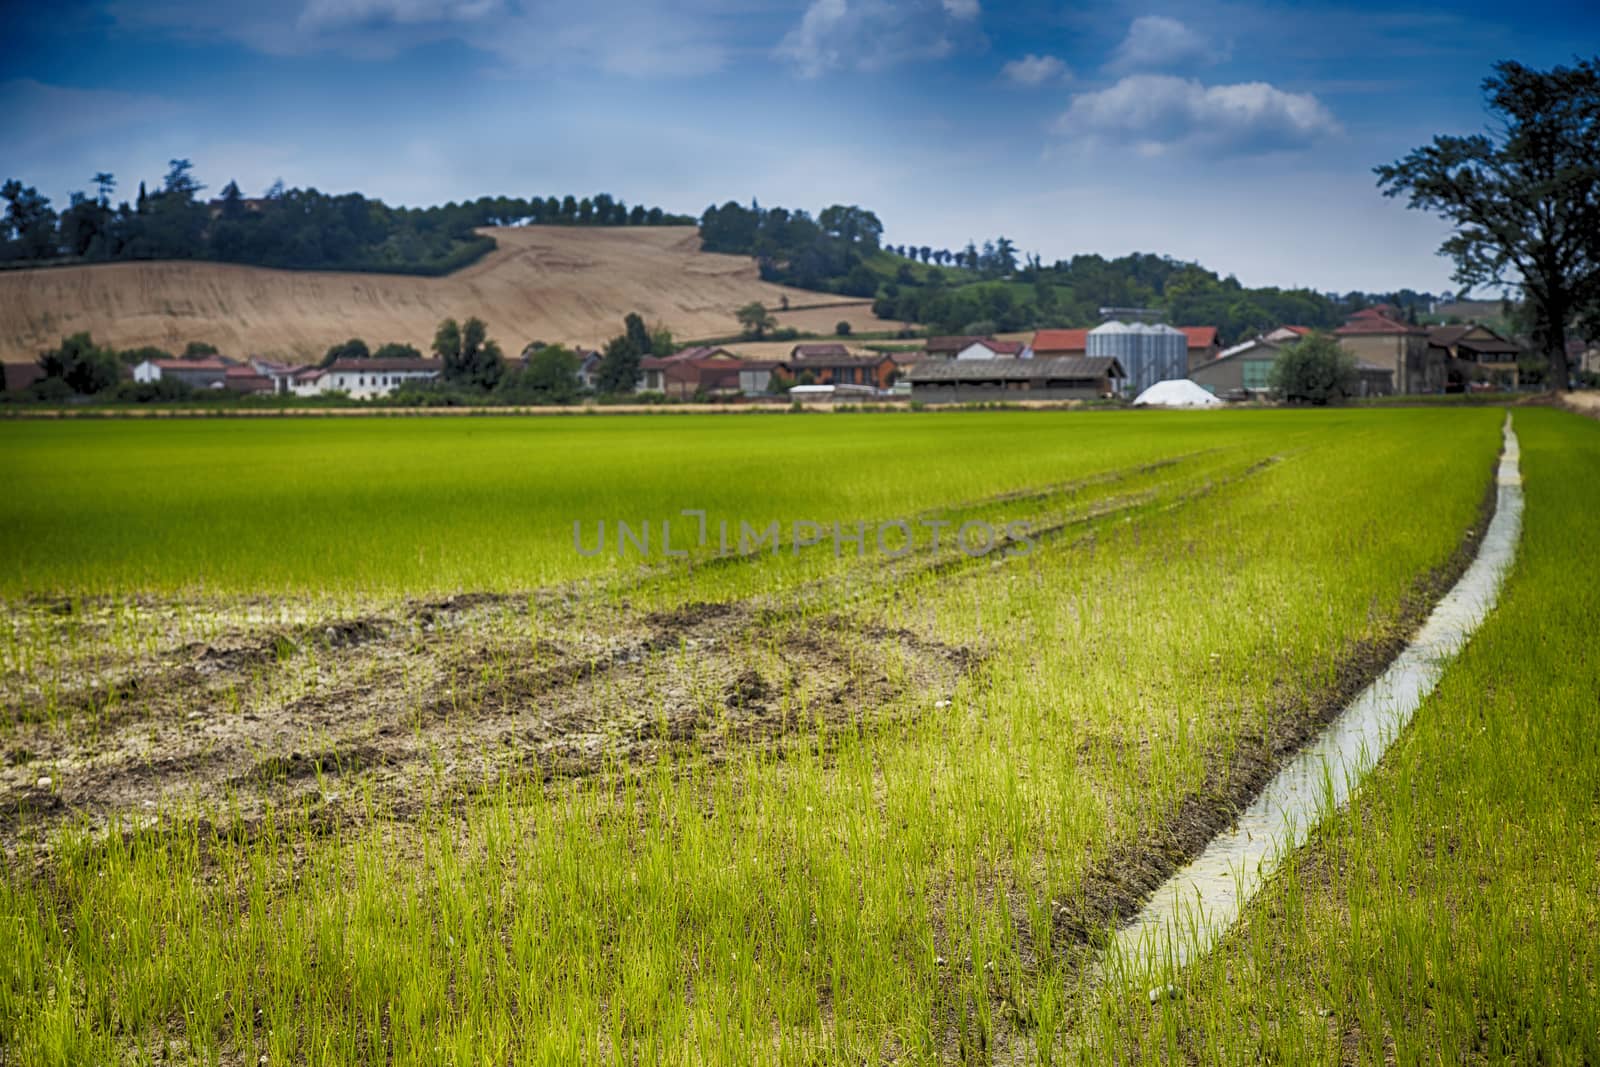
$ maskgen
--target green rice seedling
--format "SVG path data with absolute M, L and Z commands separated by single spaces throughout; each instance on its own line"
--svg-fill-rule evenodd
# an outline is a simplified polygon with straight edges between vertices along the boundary
M 162 795 L 159 820 L 116 835 L 24 819 L 43 870 L 11 861 L 0 901 L 0 954 L 24 960 L 4 973 L 0 1040 L 25 1060 L 165 1049 L 192 1061 L 437 1061 L 892 1062 L 1056 1055 L 1075 1026 L 1082 964 L 1148 873 L 1172 864 L 1281 740 L 1313 722 L 1320 702 L 1400 629 L 1420 578 L 1447 562 L 1476 517 L 1498 441 L 1498 411 L 1062 415 L 1018 412 L 787 420 L 614 419 L 0 428 L 39 459 L 70 453 L 92 492 L 24 487 L 6 518 L 33 538 L 62 537 L 55 563 L 35 550 L 0 578 L 10 596 L 52 587 L 166 599 L 175 617 L 134 610 L 113 665 L 192 666 L 191 641 L 268 650 L 259 666 L 201 678 L 191 696 L 209 710 L 211 685 L 235 686 L 230 721 L 258 720 L 260 751 L 236 762 L 220 739 L 179 782 L 231 781 L 237 811 L 184 812 Z M 571 548 L 572 518 L 671 519 L 689 507 L 721 519 L 1024 521 L 1044 533 L 1027 554 L 924 547 L 894 560 L 811 547 L 735 559 L 582 557 Z M 365 644 L 303 641 L 284 659 L 268 632 L 367 616 L 383 622 Z M 338 755 L 268 786 L 246 772 L 291 744 L 304 754 L 382 752 L 359 770 Z M 159 506 L 181 516 L 196 536 L 157 555 Z M 19 661 L 56 640 L 16 622 Z M 430 607 L 448 594 L 499 590 L 513 598 Z M 183 744 L 152 697 L 160 744 Z M 72 740 L 12 727 L 18 742 Z M 124 926 L 138 934 L 132 945 L 98 936 Z M 421 456 L 401 477 L 392 457 Z M 87 522 L 101 539 L 63 532 Z
M 1594 932 L 1600 917 L 1600 825 L 1593 816 L 1600 764 L 1593 726 L 1600 671 L 1590 622 L 1600 611 L 1593 583 L 1576 579 L 1575 563 L 1600 551 L 1594 508 L 1600 425 L 1556 410 L 1518 410 L 1526 507 L 1522 542 L 1502 600 L 1345 810 L 1325 821 L 1305 850 L 1281 870 L 1214 954 L 1190 968 L 1184 998 L 1158 1007 L 1117 999 L 1081 1021 L 1085 1059 L 1154 1062 L 1177 1058 L 1298 1062 L 1592 1062 L 1600 1058 L 1600 991 Z

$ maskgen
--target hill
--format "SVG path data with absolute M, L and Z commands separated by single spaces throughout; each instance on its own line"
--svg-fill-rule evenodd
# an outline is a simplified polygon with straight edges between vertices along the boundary
M 67 334 L 86 329 L 101 343 L 125 349 L 149 344 L 180 351 L 190 339 L 211 342 L 224 353 L 302 361 L 320 357 L 330 345 L 355 336 L 374 344 L 395 340 L 426 348 L 440 319 L 477 315 L 510 354 L 532 340 L 596 346 L 619 331 L 624 314 L 637 310 L 649 323 L 662 323 L 683 339 L 736 333 L 735 309 L 754 300 L 776 309 L 786 297 L 794 311 L 777 313 L 780 323 L 804 330 L 829 329 L 843 319 L 859 332 L 893 326 L 874 317 L 866 300 L 807 312 L 808 306 L 840 304 L 841 297 L 761 281 L 756 263 L 746 256 L 702 252 L 695 227 L 588 228 L 530 226 L 479 230 L 494 237 L 498 247 L 474 264 L 437 278 L 363 273 L 288 271 L 195 261 L 127 262 L 0 272 L 0 360 L 30 361 Z

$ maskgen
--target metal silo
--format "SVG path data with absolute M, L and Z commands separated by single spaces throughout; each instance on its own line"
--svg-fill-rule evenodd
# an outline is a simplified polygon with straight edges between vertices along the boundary
M 1112 320 L 1088 332 L 1086 354 L 1090 356 L 1107 356 L 1116 358 L 1127 376 L 1126 385 L 1132 396 L 1160 380 L 1187 377 L 1187 339 L 1182 332 L 1165 325 L 1126 324 Z

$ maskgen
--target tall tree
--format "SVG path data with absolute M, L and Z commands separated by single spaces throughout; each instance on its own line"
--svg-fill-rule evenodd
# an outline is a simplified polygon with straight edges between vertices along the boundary
M 595 386 L 598 393 L 605 395 L 614 395 L 633 392 L 637 387 L 641 354 L 625 333 L 612 338 L 606 345 L 595 374 Z
M 635 351 L 642 355 L 653 355 L 651 335 L 641 316 L 635 312 L 630 312 L 625 317 L 624 323 L 625 329 L 625 335 Z
M 116 183 L 114 175 L 110 172 L 97 172 L 94 176 L 93 180 L 97 188 L 99 204 L 103 207 L 109 207 L 111 196 L 115 189 Z
M 1455 279 L 1466 285 L 1519 286 L 1535 322 L 1535 340 L 1550 366 L 1549 385 L 1566 389 L 1571 375 L 1566 352 L 1566 333 L 1576 320 L 1600 329 L 1600 56 L 1541 73 L 1513 61 L 1500 62 L 1483 85 L 1489 107 L 1503 119 L 1498 131 L 1467 136 L 1442 135 L 1397 162 L 1374 168 L 1385 196 L 1408 196 L 1410 207 L 1433 211 L 1452 221 L 1456 230 L 1440 248 L 1456 262 Z
M 64 338 L 58 348 L 41 353 L 38 363 L 47 379 L 62 379 L 76 394 L 91 395 L 111 388 L 119 382 L 120 365 L 117 355 L 113 350 L 95 345 L 89 333 L 81 332 Z
M 473 317 L 459 324 L 452 317 L 443 321 L 436 332 L 432 351 L 444 362 L 441 377 L 448 382 L 492 390 L 500 380 L 504 370 L 503 356 L 497 343 L 487 338 L 487 327 L 481 319 Z
M 736 312 L 736 316 L 746 333 L 757 339 L 763 337 L 767 330 L 774 328 L 777 324 L 776 318 L 760 302 L 756 301 L 743 306 Z
M 57 240 L 56 213 L 50 206 L 50 201 L 33 187 L 26 187 L 13 178 L 0 187 L 0 195 L 7 204 L 0 236 L 6 237 L 4 254 L 21 259 L 46 258 L 55 254 Z

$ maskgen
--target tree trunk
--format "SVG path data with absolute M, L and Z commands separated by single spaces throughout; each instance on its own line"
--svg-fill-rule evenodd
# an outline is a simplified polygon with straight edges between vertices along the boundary
M 1566 350 L 1566 325 L 1569 309 L 1565 302 L 1559 299 L 1554 299 L 1547 302 L 1543 308 L 1542 337 L 1547 364 L 1546 391 L 1564 392 L 1569 388 L 1570 372 Z

